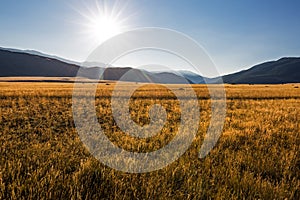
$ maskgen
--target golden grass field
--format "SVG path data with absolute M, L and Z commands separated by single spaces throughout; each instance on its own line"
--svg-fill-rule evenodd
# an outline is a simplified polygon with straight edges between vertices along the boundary
M 76 131 L 72 116 L 72 83 L 24 83 L 2 82 L 0 88 L 0 199 L 300 199 L 300 84 L 272 85 L 225 85 L 227 97 L 227 110 L 223 133 L 214 149 L 203 159 L 198 159 L 198 153 L 210 120 L 210 104 L 207 89 L 204 85 L 193 85 L 199 99 L 201 119 L 197 136 L 187 152 L 175 162 L 160 170 L 148 173 L 134 174 L 121 172 L 107 167 L 94 158 L 83 145 Z M 114 88 L 114 84 L 101 83 L 97 92 L 96 107 L 99 122 L 112 142 L 128 151 L 147 152 L 157 150 L 171 141 L 177 129 L 180 114 L 177 101 L 172 94 L 166 89 L 155 90 L 156 86 L 140 88 L 134 95 L 130 102 L 131 116 L 136 123 L 143 125 L 149 123 L 147 109 L 151 104 L 160 103 L 168 110 L 168 120 L 161 133 L 149 139 L 135 139 L 120 131 L 112 118 L 109 98 Z M 169 86 L 184 90 L 184 85 Z

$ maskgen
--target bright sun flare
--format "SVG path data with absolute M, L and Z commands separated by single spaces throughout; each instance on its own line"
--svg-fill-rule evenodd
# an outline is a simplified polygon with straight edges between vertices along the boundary
M 119 22 L 107 16 L 100 16 L 95 19 L 91 20 L 88 26 L 89 26 L 89 31 L 92 37 L 97 39 L 100 41 L 104 41 L 120 33 L 122 28 Z
M 126 25 L 123 23 L 127 21 L 128 17 L 124 17 L 123 13 L 124 9 L 124 6 L 115 4 L 108 6 L 104 0 L 101 6 L 99 1 L 95 1 L 95 5 L 85 5 L 87 9 L 85 11 L 81 10 L 77 10 L 81 16 L 83 16 L 85 20 L 81 23 L 83 26 L 83 31 L 88 38 L 97 43 L 101 43 L 110 38 L 126 30 Z

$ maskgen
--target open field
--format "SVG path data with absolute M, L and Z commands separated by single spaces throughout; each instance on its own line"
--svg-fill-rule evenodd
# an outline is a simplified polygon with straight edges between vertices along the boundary
M 160 170 L 148 173 L 138 174 L 133 174 L 117 171 L 102 164 L 90 155 L 83 145 L 76 131 L 72 116 L 72 83 L 42 83 L 2 82 L 0 88 L 0 199 L 210 199 L 300 199 L 300 84 L 272 85 L 225 85 L 227 96 L 227 113 L 223 133 L 214 149 L 203 159 L 198 159 L 198 153 L 210 120 L 210 102 L 207 89 L 204 85 L 193 85 L 199 99 L 201 119 L 197 136 L 188 151 L 175 162 Z M 176 133 L 180 116 L 180 111 L 177 100 L 169 90 L 153 86 L 140 88 L 134 95 L 130 102 L 131 116 L 136 123 L 142 125 L 149 124 L 148 107 L 156 103 L 162 104 L 168 112 L 167 123 L 161 133 L 149 139 L 136 139 L 125 134 L 117 127 L 112 117 L 109 98 L 113 90 L 114 83 L 101 83 L 97 92 L 96 107 L 99 122 L 112 142 L 128 151 L 147 152 L 159 149 L 171 141 Z M 171 86 L 184 91 L 185 85 L 175 85 Z

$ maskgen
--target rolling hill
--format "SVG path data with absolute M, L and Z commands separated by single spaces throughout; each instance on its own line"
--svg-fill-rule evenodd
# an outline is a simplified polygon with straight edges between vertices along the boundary
M 9 77 L 20 76 L 33 76 L 56 77 L 75 77 L 79 68 L 77 65 L 66 63 L 53 58 L 45 57 L 22 52 L 13 52 L 6 50 L 0 49 L 0 77 L 6 77 L 11 76 Z
M 0 51 L 0 77 L 76 77 L 78 71 L 80 66 L 72 63 L 68 63 L 63 61 L 57 57 L 48 57 L 44 54 L 36 53 L 32 54 L 31 51 L 25 51 L 25 52 L 13 50 L 5 49 L 1 48 Z M 102 78 L 104 80 L 118 80 L 140 82 L 169 83 L 187 83 L 186 79 L 182 75 L 169 72 L 158 72 L 154 73 L 143 70 L 135 69 L 127 67 L 120 68 L 118 67 L 109 67 L 105 69 Z M 104 67 L 83 67 L 81 73 L 82 76 L 87 78 L 94 79 L 98 79 L 101 71 L 103 73 Z M 194 83 L 189 81 L 188 81 L 188 83 Z
M 142 69 L 138 69 L 127 67 L 112 67 L 104 68 L 105 64 L 101 63 L 85 63 L 85 67 L 82 68 L 82 77 L 93 79 L 98 79 L 99 74 L 105 70 L 101 79 L 108 80 L 117 80 L 141 82 L 167 83 L 174 84 L 189 83 L 193 84 L 210 83 L 219 83 L 222 79 L 224 83 L 237 84 L 268 84 L 295 83 L 300 82 L 300 58 L 294 57 L 286 57 L 275 61 L 271 61 L 256 65 L 246 70 L 216 78 L 206 78 L 192 72 L 183 70 L 175 72 L 150 72 Z M 71 61 L 55 56 L 50 56 L 36 51 L 11 49 L 0 48 L 0 77 L 72 77 L 76 77 L 77 73 L 80 68 L 80 64 L 76 62 Z
M 287 58 L 282 58 L 276 61 L 272 61 L 263 63 L 255 66 L 247 70 L 242 71 L 235 73 L 223 76 L 223 82 L 228 83 L 241 84 L 245 83 L 246 84 L 269 84 L 292 83 L 300 83 L 300 58 L 291 57 Z

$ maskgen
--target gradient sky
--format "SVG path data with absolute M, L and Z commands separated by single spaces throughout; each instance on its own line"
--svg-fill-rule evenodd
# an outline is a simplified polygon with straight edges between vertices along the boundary
M 264 61 L 277 59 L 286 56 L 300 56 L 300 1 L 287 0 L 283 1 L 275 0 L 270 1 L 264 0 L 230 1 L 212 0 L 208 1 L 194 0 L 185 1 L 181 0 L 134 0 L 120 1 L 99 1 L 99 5 L 105 5 L 108 10 L 122 10 L 121 18 L 127 19 L 124 23 L 128 29 L 142 27 L 161 27 L 173 29 L 186 34 L 194 39 L 203 46 L 215 63 L 219 71 L 223 74 L 234 72 Z M 89 7 L 92 11 L 95 6 L 95 0 L 82 1 L 78 0 L 11 0 L 0 2 L 0 46 L 4 47 L 24 49 L 31 49 L 77 61 L 84 61 L 97 45 L 95 41 L 85 35 L 83 31 L 85 20 L 81 13 L 89 13 Z

